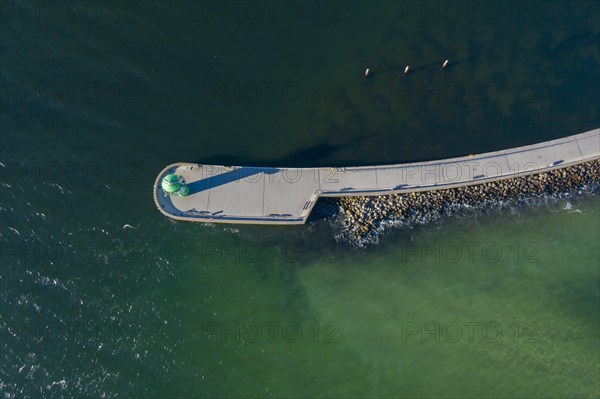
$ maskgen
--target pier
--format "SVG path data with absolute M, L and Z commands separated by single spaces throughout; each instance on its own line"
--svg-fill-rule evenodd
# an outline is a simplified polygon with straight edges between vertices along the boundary
M 370 196 L 425 191 L 473 185 L 540 173 L 586 162 L 600 158 L 600 128 L 586 132 L 554 140 L 516 148 L 443 160 L 391 165 L 337 168 L 285 168 L 203 165 L 192 163 L 175 163 L 164 168 L 156 178 L 153 190 L 155 204 L 164 215 L 179 220 L 219 223 L 274 224 L 304 224 L 319 197 Z M 168 173 L 184 177 L 189 193 L 185 196 L 166 195 L 161 188 L 161 181 Z

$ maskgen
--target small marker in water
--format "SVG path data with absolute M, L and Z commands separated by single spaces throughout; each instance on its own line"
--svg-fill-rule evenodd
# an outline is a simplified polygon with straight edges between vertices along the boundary
M 443 69 L 448 65 L 449 61 L 450 60 L 445 60 L 443 64 L 442 65 L 441 69 Z
M 365 78 L 368 77 L 370 71 L 369 68 L 367 68 L 364 73 L 364 76 Z
M 410 68 L 408 67 L 410 66 L 406 66 L 404 70 L 404 75 L 408 75 L 406 74 L 408 73 Z

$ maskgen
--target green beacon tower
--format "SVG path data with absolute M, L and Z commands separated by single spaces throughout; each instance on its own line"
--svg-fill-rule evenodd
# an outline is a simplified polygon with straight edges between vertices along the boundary
M 185 184 L 185 180 L 182 176 L 178 176 L 175 174 L 167 174 L 162 180 L 161 186 L 163 191 L 168 195 L 185 196 L 189 195 L 189 187 Z

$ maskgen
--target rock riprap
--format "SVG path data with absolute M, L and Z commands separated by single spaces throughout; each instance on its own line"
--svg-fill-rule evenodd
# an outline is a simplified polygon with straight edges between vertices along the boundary
M 496 206 L 500 203 L 519 203 L 529 198 L 596 190 L 600 181 L 600 159 L 589 162 L 537 174 L 516 177 L 503 180 L 455 188 L 367 197 L 345 197 L 334 200 L 339 205 L 343 223 L 355 240 L 361 240 L 376 233 L 383 222 L 391 220 L 408 223 L 423 223 L 441 216 L 448 216 L 468 207 L 486 208 Z

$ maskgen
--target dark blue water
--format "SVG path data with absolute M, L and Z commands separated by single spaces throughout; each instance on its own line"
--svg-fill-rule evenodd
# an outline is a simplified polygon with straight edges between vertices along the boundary
M 600 8 L 596 2 L 281 2 L 263 3 L 196 1 L 50 2 L 3 0 L 0 4 L 0 238 L 0 391 L 7 397 L 325 396 L 354 397 L 598 397 L 599 202 L 595 196 L 569 198 L 524 210 L 444 222 L 409 231 L 391 229 L 379 244 L 362 251 L 339 239 L 341 227 L 330 216 L 299 227 L 217 226 L 169 221 L 156 210 L 150 195 L 155 176 L 167 164 L 178 161 L 289 166 L 376 164 L 442 158 L 511 147 L 582 132 L 600 126 Z M 471 242 L 480 244 L 473 258 L 448 255 L 457 244 L 466 255 Z M 471 341 L 467 327 L 487 328 Z M 451 322 L 461 326 L 461 338 L 450 335 Z M 503 254 L 498 260 L 487 251 L 496 250 L 498 245 Z M 499 326 L 504 340 L 491 335 Z

